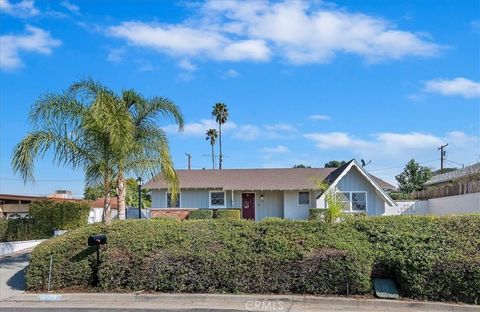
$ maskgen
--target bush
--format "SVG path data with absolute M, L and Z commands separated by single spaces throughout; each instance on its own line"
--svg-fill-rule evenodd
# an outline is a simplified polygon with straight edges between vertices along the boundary
M 282 222 L 287 220 L 279 217 L 266 217 L 261 220 L 261 222 Z
M 395 279 L 403 295 L 410 298 L 446 301 L 460 301 L 468 303 L 478 303 L 480 299 L 480 235 L 472 233 L 480 233 L 480 215 L 441 217 L 427 216 L 400 216 L 357 218 L 348 221 L 353 227 L 367 235 L 375 253 L 375 261 L 374 274 L 388 275 Z
M 308 220 L 314 221 L 315 220 L 324 220 L 324 214 L 326 209 L 316 208 L 310 208 L 309 211 L 309 215 Z
M 317 222 L 289 221 L 267 223 L 242 220 L 199 220 L 195 222 L 181 222 L 151 219 L 140 222 L 133 220 L 115 221 L 109 226 L 95 224 L 72 231 L 42 243 L 33 252 L 26 278 L 28 290 L 44 291 L 47 287 L 49 260 L 53 255 L 52 289 L 83 289 L 92 287 L 95 259 L 95 249 L 86 247 L 85 240 L 91 234 L 106 233 L 109 243 L 102 247 L 98 291 L 128 291 L 145 290 L 167 292 L 234 293 L 279 293 L 346 294 L 345 278 L 348 277 L 350 294 L 363 294 L 371 292 L 370 273 L 373 260 L 368 241 L 362 234 L 342 224 L 332 226 Z
M 70 230 L 88 224 L 88 218 L 90 206 L 86 203 L 59 201 L 45 200 L 38 201 L 34 201 L 29 204 L 29 214 L 36 222 L 41 231 L 47 235 L 52 235 L 54 230 Z
M 240 211 L 239 209 L 218 209 L 215 218 L 220 219 L 231 219 L 229 220 L 237 219 L 237 220 L 241 218 Z
M 15 241 L 30 240 L 47 238 L 50 235 L 45 235 L 38 227 L 35 220 L 31 218 L 19 218 L 15 219 L 0 219 L 0 241 L 3 242 Z
M 192 210 L 188 215 L 187 219 L 193 220 L 206 219 L 212 219 L 213 217 L 213 211 L 209 209 L 200 209 L 196 210 Z

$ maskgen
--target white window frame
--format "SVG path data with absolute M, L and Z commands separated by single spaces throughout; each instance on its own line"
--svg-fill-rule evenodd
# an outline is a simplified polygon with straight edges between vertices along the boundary
M 297 205 L 300 206 L 310 206 L 311 204 L 311 196 L 310 191 L 298 191 L 297 196 Z M 304 204 L 300 203 L 300 193 L 308 193 L 308 204 Z
M 226 208 L 226 204 L 227 200 L 226 196 L 226 192 L 222 190 L 209 190 L 209 208 Z M 211 202 L 211 194 L 214 193 L 223 193 L 224 195 L 224 205 L 212 205 Z
M 344 212 L 350 213 L 367 212 L 368 212 L 368 192 L 366 191 L 341 191 L 339 190 L 335 192 L 335 194 L 339 193 L 343 193 L 347 194 L 348 193 L 349 204 L 349 208 L 348 210 L 344 210 Z M 352 207 L 353 207 L 352 202 L 352 193 L 364 193 L 365 195 L 365 210 L 353 210 Z
M 181 192 L 178 192 L 179 200 L 179 207 L 169 207 L 168 204 L 168 194 L 170 194 L 172 193 L 167 191 L 165 194 L 166 194 L 165 199 L 165 207 L 167 208 L 174 209 L 181 208 L 182 206 L 182 199 Z

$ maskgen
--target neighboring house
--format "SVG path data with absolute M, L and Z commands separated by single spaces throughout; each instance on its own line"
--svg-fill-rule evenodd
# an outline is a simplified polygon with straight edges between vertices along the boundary
M 414 193 L 415 198 L 420 199 L 428 199 L 441 197 L 452 196 L 476 193 L 480 193 L 480 162 L 472 165 L 446 173 L 435 175 L 424 184 L 424 190 Z
M 83 199 L 74 199 L 70 191 L 60 190 L 49 196 L 32 196 L 24 195 L 0 194 L 0 218 L 12 218 L 27 217 L 29 214 L 29 209 L 28 205 L 33 201 L 44 200 L 67 201 L 81 202 Z M 98 199 L 94 201 L 88 201 L 91 207 L 89 218 L 89 222 L 96 222 L 101 221 L 101 217 L 103 209 L 103 199 Z M 116 198 L 112 198 L 111 202 L 112 214 L 115 217 L 117 213 L 118 206 Z
M 211 170 L 177 170 L 180 183 L 180 193 L 174 202 L 165 182 L 160 176 L 146 183 L 145 188 L 151 189 L 152 201 L 152 214 L 155 209 L 173 209 L 177 208 L 212 209 L 240 208 L 243 218 L 258 220 L 268 217 L 276 217 L 294 219 L 307 219 L 310 208 L 325 208 L 325 195 L 318 191 L 316 182 L 326 182 L 330 185 L 328 191 L 336 192 L 343 203 L 347 212 L 364 212 L 370 215 L 387 215 L 396 213 L 396 204 L 383 189 L 393 189 L 393 186 L 380 179 L 370 175 L 354 160 L 339 168 L 296 168 L 274 169 L 233 169 Z

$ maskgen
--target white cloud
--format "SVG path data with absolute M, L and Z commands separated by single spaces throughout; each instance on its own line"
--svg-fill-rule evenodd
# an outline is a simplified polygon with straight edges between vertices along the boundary
M 71 2 L 67 1 L 63 1 L 59 4 L 62 6 L 73 13 L 79 13 L 80 9 L 77 5 Z
M 226 71 L 222 76 L 223 79 L 232 78 L 236 78 L 241 76 L 240 73 L 233 69 L 230 69 Z
M 197 66 L 189 61 L 188 59 L 184 59 L 179 62 L 179 67 L 189 72 L 194 71 L 197 69 Z
M 466 98 L 471 98 L 480 97 L 480 83 L 462 77 L 458 77 L 451 80 L 445 79 L 436 79 L 425 82 L 424 91 L 428 92 L 437 93 L 447 96 L 462 96 Z
M 244 125 L 240 127 L 235 136 L 238 139 L 249 141 L 255 140 L 260 137 L 262 131 L 259 126 L 251 125 Z
M 185 124 L 183 132 L 178 132 L 178 126 L 174 124 L 169 125 L 163 128 L 167 133 L 178 134 L 184 136 L 204 136 L 206 131 L 211 128 L 218 129 L 218 125 L 215 120 L 209 119 L 203 119 L 198 122 L 194 122 Z M 237 125 L 233 122 L 229 121 L 222 125 L 222 132 L 227 132 L 233 129 L 237 129 Z
M 307 133 L 303 136 L 308 139 L 313 140 L 318 148 L 326 150 L 331 149 L 350 149 L 367 148 L 370 144 L 369 142 L 355 138 L 347 133 L 339 132 L 332 132 L 328 133 Z
M 0 36 L 0 69 L 4 71 L 12 71 L 19 68 L 23 65 L 19 55 L 23 52 L 29 52 L 47 55 L 51 54 L 53 49 L 61 45 L 61 41 L 53 38 L 48 31 L 43 30 L 43 29 L 27 25 L 26 28 L 25 34 L 19 35 L 4 35 Z
M 290 152 L 290 151 L 286 146 L 282 145 L 278 145 L 274 147 L 265 147 L 261 150 L 265 153 L 272 154 L 284 154 Z
M 316 121 L 320 121 L 329 120 L 330 118 L 329 116 L 325 115 L 321 115 L 315 114 L 317 115 L 313 115 L 309 116 L 309 119 Z
M 108 56 L 107 54 L 107 59 L 109 62 L 118 63 L 122 61 L 125 52 L 124 49 L 120 48 L 112 48 L 114 49 L 109 49 Z
M 26 18 L 38 15 L 40 13 L 38 9 L 34 6 L 34 0 L 24 0 L 13 4 L 8 0 L 0 0 L 0 12 L 2 12 L 14 16 L 22 18 Z
M 352 12 L 330 6 L 309 4 L 309 2 L 289 1 L 275 3 L 264 1 L 219 1 L 211 0 L 197 8 L 197 15 L 177 24 L 148 23 L 139 21 L 128 21 L 109 27 L 107 31 L 108 35 L 124 39 L 132 45 L 149 48 L 177 57 L 204 57 L 219 61 L 266 61 L 275 56 L 294 64 L 317 63 L 329 62 L 340 52 L 359 56 L 370 62 L 375 62 L 392 59 L 400 59 L 410 56 L 430 57 L 438 54 L 442 47 L 413 32 L 401 30 L 386 20 L 360 13 Z

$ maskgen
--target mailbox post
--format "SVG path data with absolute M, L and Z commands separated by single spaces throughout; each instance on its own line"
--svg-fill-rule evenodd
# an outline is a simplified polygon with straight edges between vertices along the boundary
M 95 278 L 94 283 L 96 285 L 98 285 L 98 276 L 100 261 L 100 245 L 103 245 L 107 243 L 107 239 L 106 235 L 102 234 L 98 234 L 100 235 L 93 235 L 89 236 L 87 242 L 88 246 L 95 247 L 96 247 L 96 266 L 94 274 Z

